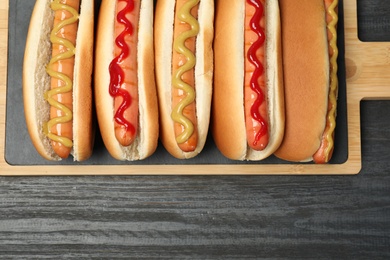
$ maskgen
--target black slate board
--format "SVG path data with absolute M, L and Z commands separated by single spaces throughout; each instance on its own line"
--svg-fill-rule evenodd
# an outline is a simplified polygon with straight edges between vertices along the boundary
M 46 165 L 50 164 L 77 165 L 99 165 L 134 164 L 143 165 L 156 164 L 156 165 L 205 164 L 285 164 L 290 162 L 283 161 L 273 156 L 259 162 L 247 162 L 233 161 L 226 158 L 218 151 L 210 135 L 203 151 L 196 158 L 185 160 L 178 160 L 173 157 L 159 144 L 156 152 L 150 157 L 142 161 L 130 162 L 122 162 L 113 159 L 106 150 L 97 129 L 95 144 L 93 154 L 91 158 L 84 162 L 73 162 L 72 158 L 58 162 L 50 162 L 40 157 L 33 146 L 27 133 L 24 115 L 24 110 L 21 98 L 22 96 L 22 68 L 25 42 L 30 18 L 35 1 L 31 0 L 13 0 L 9 2 L 9 41 L 7 91 L 6 124 L 5 159 L 10 165 Z M 344 55 L 343 6 L 341 0 L 339 8 L 340 12 L 339 17 L 339 40 L 338 44 L 339 48 L 339 91 L 337 124 L 335 136 L 335 147 L 334 154 L 330 162 L 332 164 L 340 164 L 346 162 L 348 155 L 346 93 Z M 96 13 L 98 12 L 100 4 L 100 0 L 96 1 Z

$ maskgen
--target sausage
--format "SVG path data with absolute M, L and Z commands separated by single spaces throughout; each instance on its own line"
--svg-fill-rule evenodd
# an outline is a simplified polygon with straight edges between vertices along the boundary
M 137 69 L 137 56 L 138 26 L 140 7 L 139 2 L 131 0 L 127 1 L 119 0 L 116 9 L 115 33 L 114 56 L 115 58 L 110 65 L 111 76 L 110 89 L 110 93 L 114 98 L 114 110 L 116 111 L 114 116 L 115 122 L 115 135 L 119 143 L 124 146 L 128 146 L 133 143 L 137 135 L 138 123 L 138 109 L 139 103 L 138 98 Z
M 328 105 L 328 109 L 326 117 L 326 124 L 324 132 L 322 136 L 320 147 L 317 151 L 313 156 L 313 161 L 316 163 L 327 163 L 331 158 L 333 153 L 334 147 L 334 132 L 336 124 L 335 120 L 336 116 L 337 100 L 338 85 L 337 72 L 338 68 L 337 61 L 338 54 L 337 43 L 337 37 L 336 25 L 338 20 L 337 13 L 338 2 L 334 0 L 324 0 L 325 8 L 326 12 L 327 32 L 328 40 L 329 44 L 330 74 L 329 92 Z
M 177 0 L 175 9 L 174 34 L 174 49 L 172 55 L 173 78 L 172 95 L 172 111 L 174 123 L 174 129 L 177 143 L 181 150 L 185 152 L 190 152 L 194 151 L 197 145 L 198 138 L 196 113 L 194 69 L 195 63 L 195 37 L 199 30 L 198 25 L 196 21 L 197 17 L 199 0 L 191 1 Z M 193 25 L 188 23 L 189 20 L 194 21 Z M 192 31 L 192 36 L 187 34 Z M 188 16 L 189 12 L 192 17 Z M 191 96 L 188 91 L 193 95 Z
M 245 46 L 244 51 L 246 55 L 245 63 L 244 90 L 244 99 L 246 130 L 248 145 L 255 150 L 262 150 L 267 146 L 269 138 L 268 127 L 268 118 L 266 94 L 265 71 L 265 37 L 266 39 L 265 30 L 266 23 L 265 18 L 265 10 L 264 1 L 246 0 L 245 11 L 245 34 L 244 38 Z
M 52 58 L 47 68 L 49 74 L 51 74 L 51 90 L 46 95 L 47 100 L 51 104 L 50 115 L 50 120 L 47 125 L 48 136 L 52 138 L 51 144 L 54 150 L 61 158 L 67 158 L 71 151 L 73 144 L 73 124 L 72 120 L 73 116 L 73 100 L 72 96 L 73 84 L 74 56 L 74 52 L 76 41 L 76 35 L 78 26 L 77 19 L 80 2 L 80 0 L 66 0 L 61 2 L 57 0 L 50 5 L 55 12 L 54 25 L 51 35 L 52 47 Z M 72 14 L 69 7 L 74 9 Z

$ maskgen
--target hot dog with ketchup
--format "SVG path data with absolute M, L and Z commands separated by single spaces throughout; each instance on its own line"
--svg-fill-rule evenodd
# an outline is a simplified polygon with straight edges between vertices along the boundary
M 337 75 L 337 58 L 338 54 L 337 43 L 337 25 L 338 17 L 337 12 L 338 0 L 310 0 L 300 1 L 298 6 L 294 0 L 285 0 L 280 2 L 281 7 L 284 73 L 286 108 L 286 126 L 284 140 L 275 154 L 279 158 L 290 161 L 313 161 L 319 163 L 327 163 L 331 158 L 334 145 L 333 139 L 334 135 L 336 113 L 338 84 Z M 303 22 L 307 26 L 302 26 Z
M 213 57 L 212 43 L 214 34 L 214 0 L 167 0 L 165 1 L 157 1 L 155 29 L 156 73 L 156 78 L 160 112 L 160 134 L 162 142 L 167 151 L 175 157 L 180 159 L 191 158 L 199 154 L 202 150 L 206 141 L 209 125 L 212 93 Z
M 32 141 L 39 154 L 49 160 L 59 160 L 68 157 L 71 153 L 75 161 L 82 161 L 88 159 L 92 153 L 93 141 L 92 112 L 92 94 L 91 83 L 93 60 L 93 41 L 94 33 L 93 29 L 94 23 L 94 2 L 90 0 L 37 0 L 31 18 L 26 44 L 23 68 L 23 93 L 25 114 L 27 127 Z
M 153 23 L 153 0 L 103 0 L 101 5 L 98 22 L 95 59 L 95 97 L 97 116 L 100 130 L 104 144 L 111 155 L 118 160 L 141 160 L 153 154 L 157 146 L 159 129 L 157 97 L 154 74 Z
M 212 115 L 212 131 L 214 140 L 221 153 L 232 160 L 261 160 L 271 155 L 278 147 L 282 141 L 284 130 L 284 100 L 282 70 L 282 61 L 279 5 L 277 0 L 218 0 L 216 8 L 216 19 L 214 48 L 215 58 L 215 70 Z

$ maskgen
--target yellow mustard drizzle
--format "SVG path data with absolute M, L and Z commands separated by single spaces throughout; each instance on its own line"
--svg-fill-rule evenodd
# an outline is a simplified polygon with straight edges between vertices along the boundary
M 333 135 L 336 124 L 336 111 L 337 99 L 338 83 L 337 72 L 338 68 L 337 59 L 338 55 L 337 38 L 337 31 L 336 29 L 338 21 L 338 15 L 335 10 L 338 4 L 338 0 L 334 0 L 327 10 L 328 14 L 332 17 L 332 21 L 327 25 L 327 27 L 331 34 L 332 38 L 329 43 L 329 48 L 331 48 L 333 52 L 332 56 L 330 58 L 330 78 L 329 103 L 330 109 L 328 110 L 327 117 L 329 127 L 324 134 L 328 144 L 324 151 L 325 157 L 325 161 L 328 162 L 330 153 L 334 147 Z
M 50 37 L 51 44 L 57 44 L 65 46 L 68 50 L 66 52 L 60 53 L 53 57 L 51 59 L 47 66 L 46 71 L 51 77 L 56 78 L 64 82 L 64 86 L 52 89 L 46 92 L 44 97 L 50 105 L 62 111 L 64 116 L 53 118 L 44 124 L 44 133 L 52 140 L 60 143 L 67 147 L 73 147 L 73 141 L 69 138 L 57 135 L 52 133 L 51 130 L 54 125 L 68 122 L 73 119 L 73 112 L 67 107 L 54 99 L 53 98 L 55 95 L 72 91 L 73 87 L 73 82 L 68 76 L 53 69 L 53 65 L 60 60 L 71 58 L 75 55 L 75 46 L 68 40 L 57 36 L 56 34 L 65 26 L 74 23 L 78 21 L 78 11 L 67 5 L 60 3 L 60 0 L 54 0 L 51 4 L 51 9 L 54 11 L 61 10 L 65 10 L 71 13 L 71 17 L 60 22 L 53 28 Z
M 176 137 L 176 141 L 180 144 L 186 142 L 190 138 L 194 131 L 194 125 L 188 118 L 183 115 L 184 108 L 195 101 L 195 92 L 194 88 L 182 80 L 182 76 L 185 72 L 190 70 L 195 67 L 196 59 L 194 53 L 189 50 L 185 45 L 185 41 L 189 38 L 194 37 L 199 33 L 199 23 L 191 13 L 191 9 L 199 3 L 199 0 L 191 0 L 186 2 L 178 13 L 177 13 L 179 20 L 187 23 L 191 26 L 191 30 L 186 31 L 179 35 L 174 41 L 174 50 L 180 54 L 183 54 L 186 58 L 186 63 L 181 66 L 173 73 L 172 80 L 173 87 L 184 91 L 186 95 L 173 109 L 171 115 L 173 121 L 183 125 L 184 131 Z

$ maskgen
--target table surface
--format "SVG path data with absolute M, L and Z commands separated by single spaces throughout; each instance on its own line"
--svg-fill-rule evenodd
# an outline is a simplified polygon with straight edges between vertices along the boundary
M 361 102 L 362 171 L 356 176 L 122 176 L 0 177 L 0 258 L 46 258 L 73 257 L 78 259 L 94 257 L 105 258 L 189 258 L 193 259 L 228 258 L 322 258 L 345 259 L 390 258 L 390 102 L 382 100 Z M 390 2 L 378 0 L 358 0 L 360 39 L 367 41 L 390 40 Z M 6 53 L 5 42 L 7 38 L 7 1 L 0 0 L 0 52 Z M 1 82 L 5 82 L 6 69 L 3 65 L 0 69 Z M 1 55 L 0 60 L 4 64 L 5 55 Z

